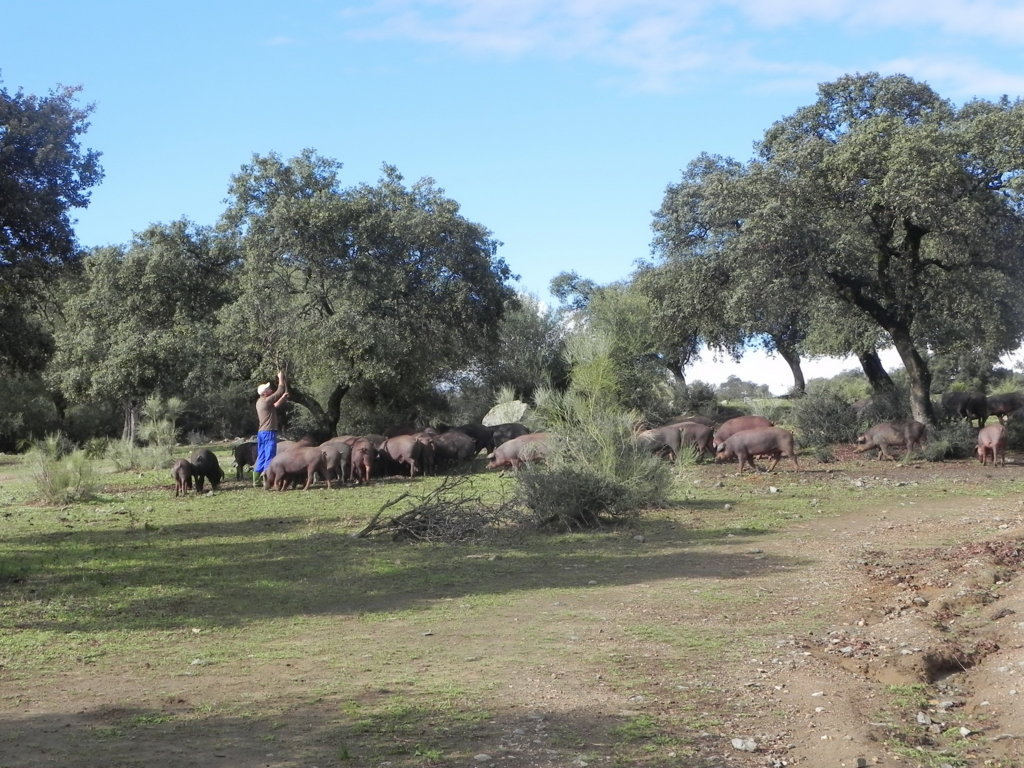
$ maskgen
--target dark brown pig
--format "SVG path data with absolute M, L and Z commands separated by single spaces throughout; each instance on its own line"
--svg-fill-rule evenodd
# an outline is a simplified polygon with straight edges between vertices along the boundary
M 508 466 L 517 471 L 525 463 L 547 458 L 550 454 L 551 449 L 549 433 L 529 433 L 505 442 L 498 446 L 488 457 L 490 461 L 487 466 L 488 469 L 500 469 Z
M 244 467 L 254 468 L 257 458 L 257 443 L 250 441 L 236 446 L 232 449 L 233 457 L 233 462 L 236 472 L 236 480 L 241 480 Z
M 965 392 L 956 391 L 943 394 L 941 404 L 948 419 L 965 419 L 969 425 L 973 426 L 973 421 L 977 418 L 979 427 L 983 426 L 989 414 L 988 409 L 988 400 L 983 393 L 975 391 Z
M 714 435 L 713 442 L 714 449 L 718 451 L 723 443 L 731 436 L 741 431 L 749 429 L 773 427 L 773 422 L 761 416 L 752 415 L 736 417 L 728 420 L 721 425 Z
M 753 460 L 755 456 L 770 457 L 772 461 L 767 471 L 772 472 L 783 455 L 791 457 L 795 467 L 800 469 L 794 448 L 794 437 L 792 433 L 784 429 L 776 427 L 761 427 L 741 430 L 728 437 L 719 447 L 717 453 L 717 460 L 729 461 L 735 458 L 739 460 L 740 474 L 745 464 L 749 464 L 756 472 L 758 468 Z
M 1005 456 L 1007 440 L 1006 428 L 1001 424 L 993 424 L 983 427 L 978 433 L 976 450 L 978 458 L 983 465 L 987 464 L 988 457 L 991 456 L 993 465 L 1000 464 L 1005 465 Z
M 472 437 L 456 429 L 452 429 L 443 433 L 435 435 L 432 439 L 435 449 L 435 459 L 438 464 L 447 467 L 471 461 L 477 452 L 477 443 Z
M 1024 410 L 1024 396 L 1019 392 L 1009 392 L 987 397 L 988 415 L 995 415 L 999 422 L 1005 424 L 1008 419 L 1019 411 Z
M 911 420 L 879 423 L 856 438 L 858 445 L 857 452 L 864 452 L 874 448 L 878 449 L 878 459 L 885 457 L 896 461 L 895 457 L 889 452 L 889 448 L 896 446 L 906 446 L 908 455 L 915 447 L 920 448 L 924 440 L 926 428 L 924 424 Z
M 193 468 L 190 462 L 185 459 L 178 459 L 173 464 L 171 470 L 172 477 L 175 481 L 175 496 L 184 496 L 193 488 L 192 472 Z

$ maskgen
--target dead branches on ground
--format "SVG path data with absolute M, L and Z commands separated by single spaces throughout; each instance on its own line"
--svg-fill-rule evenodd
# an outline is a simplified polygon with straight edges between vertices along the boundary
M 435 488 L 420 496 L 407 492 L 384 504 L 374 515 L 366 526 L 353 536 L 361 538 L 374 534 L 389 534 L 396 540 L 437 541 L 455 543 L 478 540 L 488 533 L 526 522 L 530 517 L 519 505 L 511 501 L 490 502 L 471 492 L 472 486 L 467 475 L 449 475 Z M 399 515 L 382 520 L 383 513 L 408 499 L 413 506 Z

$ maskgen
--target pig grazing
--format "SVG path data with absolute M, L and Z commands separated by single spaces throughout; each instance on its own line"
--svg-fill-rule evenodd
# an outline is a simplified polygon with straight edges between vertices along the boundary
M 192 476 L 192 465 L 187 459 L 178 459 L 173 464 L 171 470 L 172 477 L 175 482 L 175 497 L 187 495 L 188 491 L 192 490 L 193 485 Z
M 920 448 L 924 440 L 926 427 L 922 423 L 910 420 L 881 423 L 872 427 L 864 433 L 857 437 L 856 441 L 859 445 L 856 452 L 862 452 L 878 448 L 878 459 L 885 457 L 896 461 L 895 457 L 887 450 L 894 446 L 906 446 L 908 455 L 915 447 Z
M 198 449 L 192 455 L 190 459 L 194 481 L 197 493 L 203 493 L 204 481 L 208 479 L 212 487 L 215 491 L 224 477 L 224 473 L 215 454 L 208 449 Z
M 1002 424 L 995 424 L 982 427 L 977 437 L 977 456 L 983 465 L 987 464 L 987 459 L 991 455 L 993 467 L 997 464 L 1005 465 L 1005 456 L 1007 440 L 1006 429 Z
M 637 441 L 638 445 L 654 454 L 666 457 L 670 461 L 674 461 L 680 449 L 681 437 L 680 428 L 676 425 L 670 425 L 646 430 L 637 435 Z
M 723 443 L 731 436 L 741 431 L 749 429 L 774 427 L 774 423 L 764 417 L 751 415 L 732 418 L 723 423 L 715 433 L 713 439 L 713 447 L 717 452 Z
M 698 421 L 685 421 L 674 425 L 680 432 L 680 450 L 691 448 L 698 456 L 702 456 L 706 453 L 710 456 L 714 456 L 713 439 L 713 430 L 711 426 Z
M 794 437 L 792 433 L 784 429 L 776 427 L 761 427 L 737 432 L 726 439 L 718 448 L 717 460 L 730 461 L 735 458 L 739 460 L 741 474 L 745 463 L 757 472 L 758 468 L 753 460 L 755 456 L 771 457 L 772 461 L 767 471 L 771 472 L 776 467 L 783 454 L 792 458 L 795 468 L 800 469 L 794 448 Z
M 508 466 L 517 471 L 525 463 L 546 458 L 550 453 L 550 435 L 546 433 L 529 433 L 505 442 L 498 446 L 488 457 L 490 461 L 487 466 L 488 469 L 501 469 Z

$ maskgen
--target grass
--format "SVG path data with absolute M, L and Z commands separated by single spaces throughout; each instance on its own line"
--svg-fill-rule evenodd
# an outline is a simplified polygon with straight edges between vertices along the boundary
M 0 669 L 9 683 L 0 694 L 0 715 L 17 716 L 22 693 L 85 676 L 125 700 L 124 710 L 67 730 L 114 763 L 140 732 L 160 744 L 190 739 L 196 750 L 219 751 L 223 740 L 260 742 L 259 749 L 322 765 L 391 763 L 395 766 L 469 764 L 474 754 L 516 739 L 503 724 L 511 719 L 532 735 L 542 726 L 530 716 L 555 707 L 562 686 L 595 685 L 612 696 L 658 697 L 656 680 L 762 652 L 770 635 L 809 629 L 828 621 L 828 606 L 806 606 L 790 624 L 752 612 L 765 577 L 802 567 L 808 554 L 758 555 L 765 538 L 797 522 L 839 514 L 865 504 L 895 505 L 960 494 L 977 496 L 982 484 L 929 482 L 917 487 L 838 482 L 826 472 L 730 475 L 718 485 L 713 464 L 682 467 L 668 508 L 647 512 L 638 523 L 588 534 L 545 535 L 511 532 L 471 544 L 398 543 L 384 538 L 352 538 L 381 506 L 404 491 L 431 487 L 437 479 L 389 479 L 364 488 L 267 493 L 233 477 L 227 449 L 217 449 L 230 478 L 216 494 L 175 498 L 167 471 L 118 472 L 97 461 L 98 494 L 90 500 L 52 508 L 35 503 L 27 468 L 15 457 L 0 462 Z M 612 741 L 613 762 L 641 765 L 677 764 L 696 726 L 716 719 L 685 701 L 672 715 L 659 711 L 601 716 L 564 712 L 540 733 L 584 754 Z M 481 472 L 473 478 L 476 491 L 496 498 L 507 492 L 514 479 Z M 51 731 L 49 721 L 20 719 L 16 726 L 39 740 Z M 995 495 L 1020 492 L 1007 473 L 983 487 Z M 509 710 L 507 697 L 531 704 Z M 708 623 L 689 625 L 690 614 Z M 713 686 L 699 695 L 713 700 Z

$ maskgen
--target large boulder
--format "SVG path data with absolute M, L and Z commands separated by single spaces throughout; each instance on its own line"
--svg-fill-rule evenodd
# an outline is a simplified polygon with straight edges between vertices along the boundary
M 528 410 L 528 405 L 521 401 L 515 400 L 499 404 L 491 409 L 483 418 L 481 423 L 485 426 L 495 426 L 508 423 L 517 422 L 522 422 L 524 417 Z

